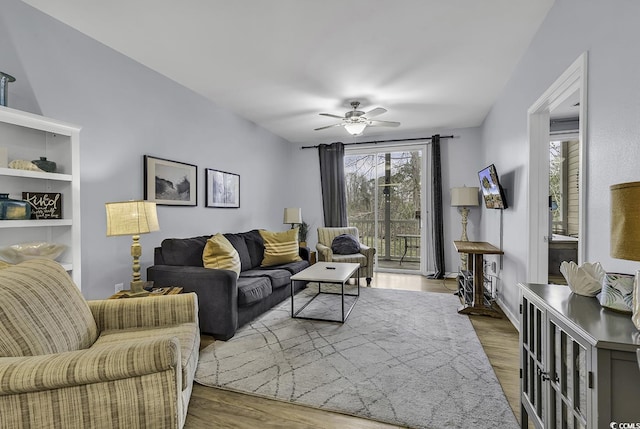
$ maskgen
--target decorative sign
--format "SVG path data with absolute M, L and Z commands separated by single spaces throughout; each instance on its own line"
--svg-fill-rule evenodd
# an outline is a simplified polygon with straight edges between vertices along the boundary
M 31 217 L 37 219 L 62 219 L 62 193 L 27 192 L 22 192 L 22 199 L 28 202 L 31 206 Z

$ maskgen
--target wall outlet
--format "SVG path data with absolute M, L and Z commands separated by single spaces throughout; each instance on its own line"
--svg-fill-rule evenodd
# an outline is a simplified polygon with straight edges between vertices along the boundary
M 491 269 L 494 274 L 497 272 L 497 264 L 494 260 L 492 263 L 491 261 Z
M 123 290 L 124 286 L 123 283 L 117 283 L 119 284 L 115 284 L 115 293 L 117 293 L 122 290 Z

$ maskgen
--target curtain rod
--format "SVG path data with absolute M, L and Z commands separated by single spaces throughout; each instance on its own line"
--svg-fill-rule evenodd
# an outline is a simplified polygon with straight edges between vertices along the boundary
M 364 144 L 373 144 L 393 142 L 406 142 L 410 141 L 431 140 L 433 137 L 421 137 L 419 138 L 397 139 L 372 141 L 364 142 L 344 143 L 344 146 Z M 303 146 L 299 149 L 303 149 L 318 148 L 319 146 L 318 144 L 313 146 Z M 440 139 L 451 138 L 455 138 L 455 136 L 452 135 L 448 136 L 440 136 Z

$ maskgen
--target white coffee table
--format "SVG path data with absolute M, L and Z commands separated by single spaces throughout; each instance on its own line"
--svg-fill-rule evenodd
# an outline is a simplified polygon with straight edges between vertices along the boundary
M 292 318 L 337 322 L 344 323 L 354 306 L 360 294 L 360 278 L 357 279 L 357 294 L 345 294 L 344 291 L 345 284 L 360 267 L 359 263 L 319 262 L 294 275 L 290 278 L 291 282 L 291 306 Z M 299 316 L 298 314 L 308 306 L 308 305 L 321 294 L 341 295 L 342 316 L 341 320 Z M 318 292 L 306 303 L 298 310 L 294 312 L 294 303 L 293 282 L 298 281 L 318 282 Z M 325 292 L 321 291 L 321 283 L 341 284 L 341 292 Z M 355 298 L 353 302 L 345 313 L 345 296 L 354 296 Z

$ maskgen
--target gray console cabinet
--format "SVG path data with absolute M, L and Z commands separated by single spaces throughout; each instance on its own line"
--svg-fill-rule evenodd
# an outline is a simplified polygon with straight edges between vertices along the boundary
M 595 429 L 612 427 L 611 423 L 640 423 L 640 371 L 635 353 L 640 346 L 640 333 L 632 323 L 630 315 L 618 313 L 602 308 L 597 299 L 573 294 L 567 286 L 535 284 L 518 284 L 521 291 L 520 322 L 521 394 L 522 428 L 527 428 L 530 420 L 536 428 L 548 428 Z

